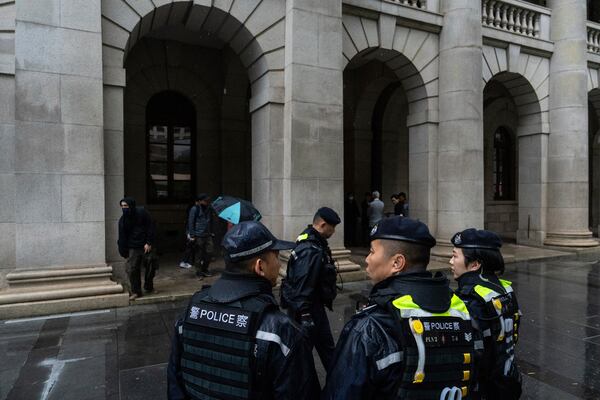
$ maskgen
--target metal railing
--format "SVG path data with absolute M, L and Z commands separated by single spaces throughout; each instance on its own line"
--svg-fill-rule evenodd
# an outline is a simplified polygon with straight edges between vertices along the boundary
M 503 30 L 513 33 L 540 39 L 540 21 L 542 14 L 536 6 L 513 0 L 482 0 L 482 25 Z

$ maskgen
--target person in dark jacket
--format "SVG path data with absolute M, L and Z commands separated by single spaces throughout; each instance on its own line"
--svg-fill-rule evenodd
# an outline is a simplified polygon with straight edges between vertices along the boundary
M 286 278 L 282 283 L 282 305 L 288 309 L 288 315 L 302 325 L 316 348 L 322 363 L 327 371 L 334 349 L 334 342 L 325 308 L 332 310 L 332 303 L 336 296 L 336 284 L 337 272 L 327 240 L 334 234 L 336 227 L 341 221 L 337 213 L 330 208 L 324 207 L 317 211 L 313 219 L 313 223 L 298 236 L 296 246 L 292 252 L 288 261 Z
M 200 278 L 213 276 L 208 269 L 211 259 L 213 248 L 213 237 L 210 229 L 211 213 L 208 194 L 203 194 L 197 195 L 195 205 L 189 210 L 188 221 L 188 231 L 189 239 L 194 248 L 194 264 L 196 271 L 196 276 Z
M 484 350 L 479 372 L 479 378 L 482 397 L 487 400 L 517 400 L 521 394 L 521 377 L 514 359 L 515 346 L 518 340 L 518 332 L 521 316 L 516 296 L 510 282 L 499 278 L 496 274 L 502 274 L 504 270 L 504 260 L 500 252 L 501 240 L 494 232 L 471 228 L 455 234 L 451 240 L 454 246 L 450 263 L 454 278 L 458 284 L 457 294 L 463 299 L 483 336 Z
M 261 399 L 292 400 L 317 399 L 319 395 L 319 385 L 309 344 L 300 327 L 279 310 L 272 292 L 272 287 L 276 284 L 280 266 L 278 256 L 279 250 L 292 248 L 294 243 L 277 240 L 266 227 L 256 221 L 244 221 L 232 227 L 226 234 L 223 240 L 226 268 L 222 275 L 211 287 L 206 286 L 194 294 L 182 318 L 177 321 L 172 341 L 172 349 L 167 370 L 169 400 L 214 398 L 219 399 Z
M 398 216 L 384 219 L 372 229 L 370 253 L 367 258 L 367 273 L 374 285 L 370 293 L 368 304 L 345 325 L 338 341 L 322 398 L 346 400 L 363 399 L 468 399 L 475 352 L 474 337 L 466 305 L 450 290 L 448 281 L 440 271 L 434 275 L 427 271 L 431 248 L 437 243 L 424 223 L 411 219 Z
M 118 222 L 118 247 L 119 253 L 122 257 L 127 258 L 127 271 L 130 283 L 130 301 L 142 296 L 141 277 L 141 269 L 145 254 L 151 253 L 155 232 L 154 225 L 149 213 L 142 207 L 136 207 L 136 203 L 134 199 L 130 197 L 125 197 L 119 201 L 123 213 Z M 153 271 L 146 270 L 144 286 L 147 292 L 153 292 Z

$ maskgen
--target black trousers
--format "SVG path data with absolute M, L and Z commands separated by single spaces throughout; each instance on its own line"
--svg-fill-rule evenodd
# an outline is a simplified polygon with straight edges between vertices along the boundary
M 155 275 L 155 270 L 150 263 L 145 263 L 144 260 L 145 256 L 143 248 L 141 249 L 129 249 L 129 257 L 126 266 L 131 288 L 131 293 L 135 293 L 142 297 L 141 276 L 141 270 L 144 266 L 144 289 L 147 291 L 153 291 L 153 279 Z
M 192 242 L 194 247 L 194 265 L 197 271 L 207 272 L 209 264 L 211 260 L 212 250 L 212 237 L 198 237 Z
M 310 313 L 315 326 L 309 333 L 309 338 L 311 342 L 311 345 L 315 347 L 322 363 L 326 371 L 328 371 L 332 360 L 335 347 L 334 341 L 329 321 L 323 304 L 314 304 L 311 306 Z M 293 319 L 300 323 L 300 315 L 291 309 L 288 309 L 288 315 Z

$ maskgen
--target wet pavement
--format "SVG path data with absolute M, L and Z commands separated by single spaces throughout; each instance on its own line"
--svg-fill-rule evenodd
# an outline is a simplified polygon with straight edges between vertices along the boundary
M 28 320 L 0 321 L 0 399 L 22 400 L 37 399 L 77 400 L 96 399 L 166 399 L 166 368 L 174 322 L 183 310 L 185 301 L 138 305 L 122 308 Z M 505 278 L 512 281 L 524 315 L 517 355 L 524 382 L 524 399 L 600 399 L 600 266 L 597 255 L 589 255 L 545 262 L 514 263 L 508 266 Z M 335 303 L 335 312 L 329 314 L 335 338 L 354 311 L 355 302 L 369 284 L 362 282 L 347 284 Z M 324 375 L 317 356 L 316 363 L 323 383 Z

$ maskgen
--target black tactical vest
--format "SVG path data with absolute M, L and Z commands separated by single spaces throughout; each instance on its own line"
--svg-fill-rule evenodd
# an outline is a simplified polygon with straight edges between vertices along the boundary
M 213 399 L 236 400 L 261 398 L 253 382 L 256 372 L 256 335 L 263 312 L 273 304 L 257 301 L 243 308 L 197 300 L 188 307 L 186 317 L 181 329 L 183 347 L 181 363 L 182 376 L 187 394 L 193 399 Z
M 397 394 L 397 399 L 463 400 L 471 398 L 471 392 L 474 386 L 476 369 L 475 360 L 483 347 L 483 343 L 474 330 L 466 305 L 454 294 L 449 309 L 442 313 L 432 313 L 422 309 L 415 303 L 409 294 L 393 300 L 391 307 L 399 323 L 403 370 Z

